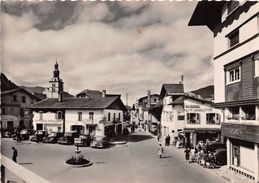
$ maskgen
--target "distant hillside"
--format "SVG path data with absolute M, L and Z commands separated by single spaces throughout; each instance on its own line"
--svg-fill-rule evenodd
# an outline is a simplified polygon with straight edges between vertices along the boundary
M 191 92 L 197 95 L 199 95 L 203 97 L 204 98 L 210 98 L 214 99 L 214 86 L 212 85 L 210 85 L 205 87 L 192 91 Z
M 5 91 L 14 89 L 19 88 L 19 87 L 5 76 L 5 74 L 1 73 L 1 77 L 0 75 L 1 79 L 1 91 Z

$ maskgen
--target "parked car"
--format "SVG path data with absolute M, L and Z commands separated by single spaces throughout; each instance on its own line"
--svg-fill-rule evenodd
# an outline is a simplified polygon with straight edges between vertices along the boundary
M 89 135 L 81 135 L 77 138 L 75 138 L 75 145 L 82 146 L 90 146 L 91 142 L 93 139 L 94 138 Z
M 33 136 L 32 134 L 29 139 L 31 140 L 29 141 L 36 141 L 41 142 L 44 140 L 42 139 L 48 136 L 48 132 L 45 130 L 39 130 L 35 132 Z
M 23 140 L 29 140 L 29 137 L 35 133 L 35 130 L 29 129 L 24 129 L 20 131 L 20 139 Z M 15 140 L 17 140 L 17 136 L 16 136 L 12 138 Z
M 59 138 L 63 136 L 63 133 L 61 132 L 51 132 L 47 137 L 43 138 L 43 142 L 46 143 L 57 143 Z
M 71 145 L 74 144 L 74 139 L 79 137 L 79 134 L 76 132 L 65 132 L 64 136 L 59 138 L 58 143 L 61 144 Z
M 107 147 L 109 144 L 109 139 L 105 136 L 95 136 L 93 139 L 92 144 L 91 142 L 91 147 L 102 148 Z
M 226 149 L 226 145 L 224 143 L 218 142 L 210 142 L 209 144 L 204 146 L 203 148 L 204 152 L 207 152 L 205 153 L 209 152 L 213 152 L 217 149 Z
M 7 130 L 9 129 L 5 130 L 2 130 L 2 137 L 5 138 L 11 138 L 16 136 L 17 130 L 18 129 L 12 129 L 14 130 L 11 129 Z
M 217 165 L 222 166 L 227 164 L 227 150 L 225 149 L 218 149 L 213 153 L 214 157 L 216 166 Z

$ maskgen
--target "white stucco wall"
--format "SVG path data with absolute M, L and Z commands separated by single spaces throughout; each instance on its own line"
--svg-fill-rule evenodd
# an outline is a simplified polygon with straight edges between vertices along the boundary
M 214 59 L 213 64 L 214 62 L 214 83 L 215 103 L 224 102 L 225 100 L 225 78 L 224 65 L 228 64 L 257 50 L 258 50 L 259 41 L 259 37 L 255 37 L 257 38 L 251 40 L 245 44 L 234 49 L 218 58 Z M 259 11 L 259 4 L 257 3 L 256 5 L 252 6 L 250 10 L 246 13 L 242 13 L 238 20 L 234 20 L 232 24 L 222 29 L 217 35 L 214 39 L 214 57 L 216 57 L 229 49 L 229 39 L 225 36 L 234 30 L 243 23 L 249 18 Z M 258 16 L 256 16 L 245 24 L 239 28 L 239 42 L 241 43 L 255 35 L 259 32 L 258 25 Z

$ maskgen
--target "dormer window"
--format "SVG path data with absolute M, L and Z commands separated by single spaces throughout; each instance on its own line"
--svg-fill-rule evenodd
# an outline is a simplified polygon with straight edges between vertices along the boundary
M 240 2 L 238 1 L 230 1 L 228 4 L 227 8 L 228 12 L 228 15 L 232 13 L 240 4 Z
M 229 46 L 230 48 L 239 43 L 239 30 L 237 30 L 228 35 L 229 42 Z

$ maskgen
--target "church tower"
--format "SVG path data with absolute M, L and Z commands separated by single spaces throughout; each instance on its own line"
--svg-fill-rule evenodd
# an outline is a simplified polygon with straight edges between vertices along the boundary
M 48 88 L 47 97 L 50 98 L 58 98 L 60 102 L 61 100 L 62 102 L 63 86 L 64 84 L 61 78 L 60 77 L 60 72 L 58 66 L 59 66 L 57 62 L 57 60 L 54 66 L 53 76 L 51 80 L 48 82 L 52 85 Z

